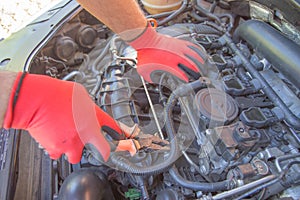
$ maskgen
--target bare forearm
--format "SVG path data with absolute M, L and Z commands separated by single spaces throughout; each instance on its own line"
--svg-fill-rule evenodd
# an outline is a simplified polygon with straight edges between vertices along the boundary
M 146 27 L 147 21 L 135 0 L 77 0 L 83 7 L 98 19 L 108 26 L 111 30 L 118 34 L 125 40 L 131 40 L 137 37 Z
M 0 71 L 0 127 L 2 127 L 3 123 L 3 122 L 7 108 L 11 91 L 12 88 L 17 75 L 17 73 L 13 72 L 8 72 Z

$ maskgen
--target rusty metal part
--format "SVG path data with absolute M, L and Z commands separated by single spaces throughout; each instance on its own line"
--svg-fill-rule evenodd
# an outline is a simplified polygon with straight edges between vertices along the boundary
M 115 151 L 128 151 L 131 155 L 131 156 L 135 155 L 140 148 L 141 148 L 139 142 L 133 139 L 128 139 L 130 140 L 122 140 L 118 141 L 118 143 Z
M 168 146 L 169 142 L 165 140 L 164 140 L 157 136 L 156 135 L 146 134 L 141 131 L 137 124 L 133 125 L 135 126 L 130 127 L 122 123 L 119 123 L 120 128 L 124 131 L 126 137 L 129 138 L 133 139 L 139 143 L 139 148 L 137 149 L 146 149 L 144 148 L 155 150 L 161 150 L 163 149 L 168 150 L 167 144 Z
M 135 124 L 135 125 L 131 127 L 124 124 L 125 123 L 118 122 L 119 125 L 121 129 L 124 133 L 127 139 L 128 138 L 133 138 L 137 136 L 141 133 L 141 131 L 137 124 Z
M 139 143 L 141 147 L 142 150 L 143 148 L 155 150 L 160 150 L 164 149 L 165 150 L 170 149 L 166 146 L 170 143 L 168 141 L 164 140 L 159 137 L 155 135 L 141 133 L 136 137 L 135 138 Z

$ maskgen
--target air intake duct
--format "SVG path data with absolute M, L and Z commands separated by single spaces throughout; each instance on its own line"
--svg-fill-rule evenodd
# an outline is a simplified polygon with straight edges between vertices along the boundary
M 261 21 L 255 20 L 249 20 L 239 26 L 235 32 L 234 37 L 235 42 L 241 38 L 250 44 L 258 53 L 264 57 L 275 67 L 289 80 L 298 88 L 300 88 L 300 46 L 291 40 L 286 37 L 278 31 L 266 23 Z

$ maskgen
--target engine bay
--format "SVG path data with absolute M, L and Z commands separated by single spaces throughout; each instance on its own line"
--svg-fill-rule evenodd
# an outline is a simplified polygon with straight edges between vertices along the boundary
M 192 42 L 204 50 L 206 59 L 199 79 L 191 78 L 189 83 L 182 84 L 175 78 L 165 73 L 157 74 L 157 83 L 148 83 L 135 71 L 138 64 L 136 51 L 100 22 L 83 9 L 75 12 L 45 44 L 33 58 L 28 69 L 29 73 L 42 74 L 67 81 L 76 81 L 84 86 L 96 104 L 116 120 L 132 129 L 138 128 L 144 134 L 158 137 L 166 143 L 157 143 L 155 148 L 142 148 L 133 156 L 128 153 L 114 153 L 111 157 L 111 163 L 105 163 L 98 159 L 89 149 L 85 149 L 80 164 L 71 166 L 64 158 L 50 163 L 55 166 L 54 183 L 56 190 L 53 194 L 53 199 L 82 195 L 86 193 L 94 194 L 96 199 L 170 199 L 174 200 L 191 199 L 300 199 L 300 193 L 300 78 L 300 30 L 294 17 L 283 12 L 290 9 L 300 9 L 293 0 L 281 7 L 271 6 L 269 1 L 211 0 L 202 0 L 194 1 L 183 0 L 181 6 L 173 11 L 151 14 L 144 10 L 146 17 L 156 19 L 158 23 L 157 32 Z M 87 180 L 88 184 L 82 185 L 82 180 Z

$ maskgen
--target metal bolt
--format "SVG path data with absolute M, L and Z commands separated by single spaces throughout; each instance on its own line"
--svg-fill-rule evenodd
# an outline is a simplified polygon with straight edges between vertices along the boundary
M 257 157 L 260 159 L 264 159 L 264 155 L 261 151 L 260 153 L 258 153 Z
M 201 173 L 205 174 L 207 171 L 206 167 L 205 166 L 201 166 L 200 169 Z

